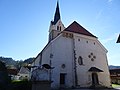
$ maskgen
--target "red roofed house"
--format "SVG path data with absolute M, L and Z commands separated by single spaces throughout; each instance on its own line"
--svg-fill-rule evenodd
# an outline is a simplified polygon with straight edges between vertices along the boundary
M 18 70 L 16 69 L 7 69 L 8 74 L 11 78 L 11 80 L 16 80 L 17 78 Z
M 111 82 L 115 84 L 120 84 L 120 69 L 110 69 Z
M 71 87 L 78 88 L 86 87 L 87 88 L 92 86 L 95 87 L 100 86 L 111 87 L 109 69 L 108 70 L 107 52 L 106 48 L 101 44 L 96 36 L 92 34 L 87 30 L 80 25 L 80 24 L 75 21 L 66 28 L 64 26 L 61 20 L 59 8 L 59 4 L 57 2 L 56 13 L 55 11 L 54 21 L 51 21 L 50 27 L 49 30 L 49 39 L 48 43 L 44 48 L 37 56 L 32 64 L 34 66 L 41 66 L 44 64 L 48 64 L 52 67 L 56 67 L 50 71 L 49 75 L 50 80 L 54 82 L 51 83 L 51 88 L 57 89 L 62 87 L 63 88 L 73 88 Z
M 19 80 L 26 80 L 24 79 L 29 80 L 30 78 L 30 74 L 31 74 L 29 69 L 28 68 L 23 66 L 24 67 L 21 67 L 17 75 L 19 76 Z

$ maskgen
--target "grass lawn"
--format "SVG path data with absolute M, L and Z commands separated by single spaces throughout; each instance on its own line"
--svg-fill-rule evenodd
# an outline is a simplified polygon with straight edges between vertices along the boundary
M 114 88 L 116 88 L 120 87 L 120 85 L 116 84 L 112 84 L 113 89 Z
M 31 90 L 32 83 L 29 81 L 12 81 L 8 88 L 6 89 L 9 90 Z M 0 88 L 0 90 L 1 90 L 1 89 Z

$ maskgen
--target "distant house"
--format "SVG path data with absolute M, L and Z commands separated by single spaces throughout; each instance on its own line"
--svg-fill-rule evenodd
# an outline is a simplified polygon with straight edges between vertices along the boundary
M 30 70 L 26 67 L 21 67 L 20 71 L 18 72 L 19 80 L 24 80 L 25 79 L 29 80 L 30 78 Z
M 110 72 L 111 82 L 115 84 L 120 84 L 120 69 L 111 69 Z
M 17 69 L 7 69 L 7 71 L 10 78 L 11 76 L 11 80 L 16 80 L 17 79 L 17 75 L 18 71 Z

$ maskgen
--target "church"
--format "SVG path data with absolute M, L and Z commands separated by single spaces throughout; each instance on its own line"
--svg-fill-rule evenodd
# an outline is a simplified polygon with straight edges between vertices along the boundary
M 96 36 L 91 33 L 83 27 L 77 22 L 75 21 L 72 23 L 67 27 L 66 28 L 62 22 L 59 8 L 59 4 L 57 1 L 56 12 L 55 10 L 54 20 L 50 22 L 49 33 L 49 39 L 47 44 L 43 49 L 37 56 L 33 62 L 32 65 L 35 66 L 42 66 L 43 64 L 47 64 L 54 68 L 55 69 L 51 69 L 49 73 L 49 79 L 54 82 L 51 83 L 51 88 L 57 89 L 61 87 L 66 88 L 76 88 L 80 87 L 80 88 L 84 87 L 87 88 L 93 86 L 98 86 L 111 87 L 111 83 L 109 71 L 108 67 L 107 54 L 108 51 L 106 49 L 100 42 Z

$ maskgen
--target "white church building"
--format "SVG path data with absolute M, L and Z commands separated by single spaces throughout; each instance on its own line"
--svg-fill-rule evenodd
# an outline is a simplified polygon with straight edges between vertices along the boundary
M 42 66 L 43 64 L 47 64 L 54 68 L 49 71 L 49 79 L 54 82 L 51 83 L 51 88 L 57 88 L 55 89 L 62 87 L 68 88 L 77 87 L 83 87 L 98 86 L 111 87 L 111 83 L 109 71 L 108 66 L 107 55 L 107 51 L 105 47 L 101 44 L 96 36 L 92 34 L 78 23 L 78 22 L 75 21 L 72 23 L 66 28 L 62 22 L 60 16 L 59 5 L 57 1 L 57 5 L 54 17 L 54 21 L 51 21 L 49 31 L 49 39 L 47 44 L 43 49 L 37 56 L 32 64 L 34 66 Z

